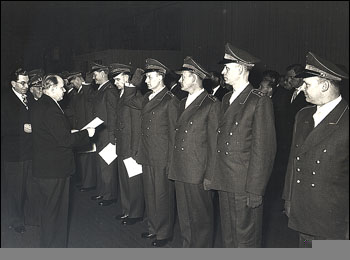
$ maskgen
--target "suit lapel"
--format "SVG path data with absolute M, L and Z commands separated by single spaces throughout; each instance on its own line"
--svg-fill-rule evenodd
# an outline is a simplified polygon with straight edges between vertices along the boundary
M 342 100 L 321 122 L 321 123 L 311 130 L 311 131 L 307 136 L 305 140 L 300 149 L 300 152 L 303 153 L 309 151 L 314 146 L 321 142 L 334 132 L 339 127 L 338 124 L 339 121 L 348 108 L 346 101 Z M 316 106 L 315 109 L 310 111 L 311 119 L 313 114 L 316 110 Z M 312 121 L 312 128 L 313 126 L 313 119 Z
M 183 111 L 178 119 L 178 121 L 179 123 L 185 121 L 187 121 L 189 117 L 193 115 L 195 112 L 200 106 L 206 97 L 207 97 L 208 93 L 204 90 L 186 109 L 185 108 L 185 105 L 187 98 L 180 102 L 184 102 L 180 104 L 180 106 L 181 110 L 183 108 L 184 110 L 181 111 Z

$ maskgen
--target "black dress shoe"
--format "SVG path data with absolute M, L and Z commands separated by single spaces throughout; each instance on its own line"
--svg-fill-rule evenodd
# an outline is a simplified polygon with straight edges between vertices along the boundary
M 142 220 L 142 218 L 128 218 L 130 217 L 126 218 L 123 220 L 122 220 L 121 224 L 124 225 L 132 225 Z
M 80 188 L 79 191 L 81 192 L 85 192 L 89 191 L 94 190 L 96 189 L 95 185 L 94 187 L 84 188 Z
M 108 206 L 114 203 L 115 202 L 117 201 L 115 200 L 103 200 L 99 202 L 98 205 L 103 206 Z
M 18 226 L 17 226 L 13 228 L 15 232 L 22 234 L 26 232 L 26 230 L 24 226 L 22 225 Z
M 156 240 L 158 239 L 154 240 L 152 243 L 152 246 L 157 247 L 161 247 L 165 246 L 168 242 L 168 239 Z
M 142 238 L 151 239 L 157 236 L 154 234 L 152 234 L 148 232 L 145 232 L 141 234 L 141 236 Z
M 103 196 L 99 195 L 95 195 L 97 196 L 93 196 L 92 195 L 91 200 L 99 200 L 103 199 Z
M 115 218 L 115 219 L 120 220 L 122 220 L 128 218 L 128 215 L 126 214 L 120 214 L 122 215 L 117 215 Z

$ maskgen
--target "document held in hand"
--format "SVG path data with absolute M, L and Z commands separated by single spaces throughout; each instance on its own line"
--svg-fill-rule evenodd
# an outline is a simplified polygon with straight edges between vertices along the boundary
M 129 177 L 130 178 L 137 175 L 142 173 L 142 165 L 139 164 L 131 157 L 128 158 L 123 160 L 128 173 Z
M 116 150 L 116 146 L 110 143 L 104 148 L 104 149 L 99 152 L 99 154 L 104 160 L 108 165 L 116 159 L 114 158 L 117 158 Z
M 84 130 L 88 128 L 95 128 L 103 123 L 104 121 L 102 120 L 98 117 L 97 117 L 94 119 L 84 127 L 80 130 Z

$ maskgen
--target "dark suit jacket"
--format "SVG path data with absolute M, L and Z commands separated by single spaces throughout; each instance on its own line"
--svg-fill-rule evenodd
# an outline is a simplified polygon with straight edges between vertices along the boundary
M 203 179 L 213 171 L 215 166 L 216 143 L 218 120 L 220 112 L 220 102 L 213 96 L 204 91 L 185 109 L 185 105 L 187 98 L 180 101 L 179 113 L 179 117 L 176 123 L 176 129 L 174 142 L 173 152 L 169 169 L 169 178 L 175 180 L 188 183 L 195 184 L 203 183 Z
M 32 159 L 32 135 L 24 132 L 24 124 L 31 123 L 30 116 L 29 112 L 24 105 L 13 92 L 11 88 L 5 93 L 3 94 L 1 104 L 1 129 L 2 143 L 4 150 L 4 161 L 23 161 Z
M 116 111 L 116 139 L 117 155 L 122 158 L 127 158 L 131 156 L 135 156 L 138 149 L 139 141 L 141 133 L 141 119 L 140 110 L 133 109 L 125 104 L 129 97 L 126 95 L 135 95 L 136 88 L 130 88 L 134 91 L 130 92 L 124 92 L 122 97 L 118 101 Z
M 116 111 L 117 103 L 119 99 L 119 94 L 115 86 L 112 83 L 108 82 L 101 87 L 101 89 L 94 92 L 94 96 L 92 100 L 93 106 L 93 118 L 98 117 L 105 122 L 96 129 L 96 139 L 97 152 L 99 152 L 109 143 L 115 144 L 115 138 L 116 116 Z
M 301 110 L 297 115 L 294 130 L 293 139 L 284 187 L 283 198 L 291 203 L 291 208 L 289 220 L 289 227 L 303 233 L 333 239 L 345 239 L 345 233 L 348 228 L 349 218 L 349 108 L 347 102 L 343 99 L 327 116 L 315 129 L 312 115 L 316 112 L 316 106 L 308 107 Z
M 53 99 L 45 94 L 34 104 L 31 112 L 33 141 L 33 176 L 40 178 L 64 178 L 75 172 L 75 166 L 73 148 L 88 143 L 89 139 L 87 130 L 71 134 L 71 128 L 67 117 L 63 113 Z
M 265 189 L 272 171 L 273 164 L 276 150 L 276 142 L 274 120 L 273 108 L 271 99 L 258 90 L 254 89 L 252 85 L 248 85 L 238 97 L 234 101 L 230 106 L 229 102 L 232 92 L 228 92 L 223 98 L 221 116 L 219 123 L 217 145 L 216 170 L 211 179 L 211 188 L 224 191 L 236 193 L 243 193 L 247 192 L 259 195 L 264 195 Z
M 177 117 L 177 113 L 179 101 L 166 87 L 160 92 L 149 102 L 149 95 L 153 92 L 149 92 L 142 96 L 139 92 L 128 101 L 128 105 L 134 108 L 141 109 L 141 137 L 139 143 L 138 151 L 136 157 L 137 162 L 140 164 L 151 166 L 165 167 L 169 165 L 169 149 L 172 145 L 171 141 L 173 138 L 175 131 L 175 124 Z M 130 87 L 126 87 L 125 92 L 130 91 Z

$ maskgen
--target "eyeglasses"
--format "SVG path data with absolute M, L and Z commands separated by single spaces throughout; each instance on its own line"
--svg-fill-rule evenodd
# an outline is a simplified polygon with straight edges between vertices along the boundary
M 21 84 L 23 86 L 27 85 L 28 87 L 28 82 L 20 81 L 22 82 L 15 82 Z

